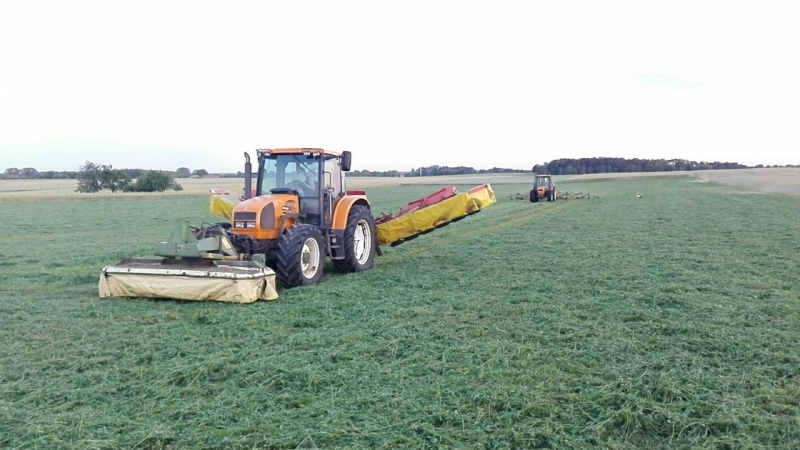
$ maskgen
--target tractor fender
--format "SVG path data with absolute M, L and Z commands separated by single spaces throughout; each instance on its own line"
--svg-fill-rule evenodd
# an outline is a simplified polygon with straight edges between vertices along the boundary
M 332 230 L 344 230 L 347 225 L 348 215 L 353 205 L 363 205 L 370 209 L 370 205 L 365 195 L 347 195 L 337 202 L 335 208 L 333 216 L 332 225 Z

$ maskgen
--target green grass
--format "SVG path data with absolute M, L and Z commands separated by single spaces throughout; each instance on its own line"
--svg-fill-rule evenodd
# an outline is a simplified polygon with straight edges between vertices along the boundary
M 385 249 L 372 271 L 353 275 L 326 274 L 321 285 L 279 292 L 279 300 L 245 305 L 97 298 L 99 269 L 128 255 L 148 256 L 156 241 L 167 238 L 174 218 L 211 221 L 207 197 L 0 204 L 0 448 L 597 448 L 800 448 L 800 353 L 800 246 L 800 199 L 738 193 L 681 178 L 562 184 L 562 190 L 590 192 L 593 199 L 537 203 L 509 199 L 529 185 L 494 185 L 499 202 L 482 212 L 397 247 Z M 440 186 L 406 186 L 368 190 L 376 211 L 388 212 Z

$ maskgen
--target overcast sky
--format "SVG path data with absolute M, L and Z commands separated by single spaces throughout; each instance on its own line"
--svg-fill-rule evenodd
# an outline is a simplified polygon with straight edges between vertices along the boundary
M 601 2 L 336 1 L 248 2 L 113 1 L 0 1 L 0 168 L 32 166 L 40 170 L 75 170 L 86 160 L 123 168 L 241 170 L 245 150 L 301 146 L 353 151 L 353 169 L 408 169 L 435 164 L 525 168 L 551 159 L 602 156 L 732 161 L 748 164 L 800 164 L 800 8 L 796 2 L 605 1 Z

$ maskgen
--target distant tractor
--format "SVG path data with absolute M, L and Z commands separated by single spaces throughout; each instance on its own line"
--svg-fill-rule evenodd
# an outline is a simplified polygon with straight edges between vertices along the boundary
M 533 188 L 530 192 L 530 202 L 537 202 L 540 200 L 555 201 L 557 197 L 557 190 L 552 180 L 551 175 L 544 174 L 542 175 L 536 175 Z

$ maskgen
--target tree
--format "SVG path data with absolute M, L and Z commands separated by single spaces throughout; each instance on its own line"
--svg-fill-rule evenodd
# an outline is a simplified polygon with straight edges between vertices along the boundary
M 176 177 L 179 178 L 188 178 L 190 177 L 192 173 L 189 168 L 185 167 L 181 167 L 176 170 Z
M 147 171 L 132 184 L 125 187 L 126 192 L 163 192 L 169 189 L 179 191 L 183 189 L 168 173 L 157 171 Z
M 4 172 L 4 178 L 9 179 L 15 179 L 20 177 L 21 173 L 20 169 L 19 169 L 15 167 L 13 168 L 7 168 Z
M 26 167 L 21 170 L 21 174 L 22 178 L 30 179 L 34 179 L 38 177 L 38 172 L 35 168 L 31 167 Z
M 111 165 L 103 165 L 100 174 L 100 188 L 109 190 L 112 192 L 123 191 L 131 182 L 131 177 L 123 170 L 113 169 Z
M 103 168 L 98 164 L 86 161 L 84 165 L 79 168 L 79 181 L 77 189 L 76 187 L 76 192 L 87 193 L 92 193 L 102 191 L 101 180 L 101 176 Z
M 136 179 L 140 177 L 144 171 L 141 169 L 122 169 L 127 175 L 129 177 L 132 179 Z
M 193 175 L 202 176 L 208 175 L 208 172 L 204 169 L 198 169 L 192 172 Z

